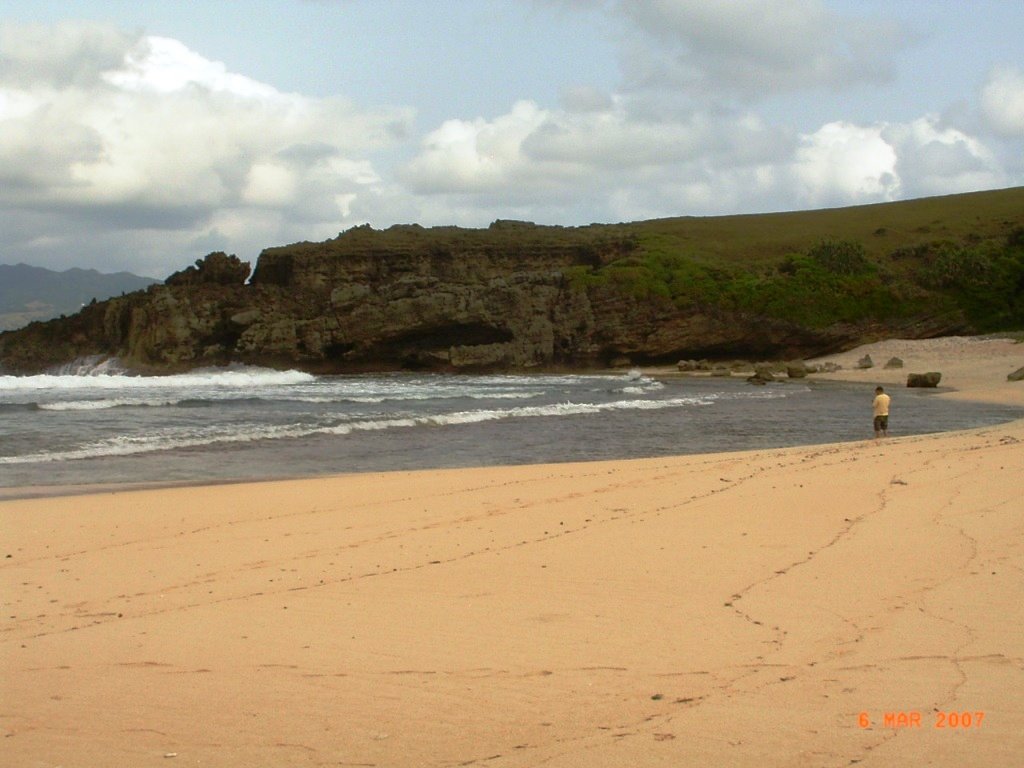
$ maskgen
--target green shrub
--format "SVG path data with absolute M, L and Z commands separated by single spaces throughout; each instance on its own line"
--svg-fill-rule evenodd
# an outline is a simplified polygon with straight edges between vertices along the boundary
M 872 265 L 868 258 L 863 244 L 858 242 L 843 240 L 827 240 L 819 243 L 808 251 L 807 256 L 825 271 L 839 275 L 854 275 L 872 270 Z
M 786 321 L 818 329 L 832 324 L 889 320 L 924 315 L 962 312 L 979 331 L 1024 327 L 1024 228 L 1019 227 L 999 240 L 964 239 L 960 242 L 926 242 L 877 255 L 882 263 L 872 260 L 861 243 L 851 240 L 823 240 L 801 252 L 792 252 L 773 262 L 753 255 L 747 262 L 726 262 L 698 252 L 685 252 L 683 241 L 652 234 L 641 237 L 637 248 L 627 255 L 602 267 L 578 267 L 566 271 L 572 285 L 584 289 L 601 286 L 642 298 L 670 299 L 679 309 L 699 311 L 732 311 Z

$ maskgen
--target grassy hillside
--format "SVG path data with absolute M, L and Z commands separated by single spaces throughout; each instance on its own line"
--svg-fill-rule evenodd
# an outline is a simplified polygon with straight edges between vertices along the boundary
M 1024 188 L 1009 189 L 848 208 L 774 214 L 652 220 L 623 226 L 634 235 L 636 247 L 630 255 L 601 268 L 575 268 L 571 275 L 578 284 L 615 288 L 643 296 L 668 298 L 681 308 L 745 312 L 819 329 L 837 323 L 887 322 L 909 318 L 962 318 L 963 327 L 979 331 L 1024 328 Z
M 1024 186 L 1009 189 L 842 208 L 782 213 L 709 217 L 685 217 L 645 221 L 633 224 L 646 248 L 671 249 L 713 264 L 740 262 L 748 266 L 761 262 L 770 263 L 794 252 L 800 252 L 823 240 L 854 240 L 862 243 L 869 256 L 881 258 L 894 251 L 943 240 L 965 241 L 979 237 L 986 239 L 1003 235 L 1016 226 L 1024 226 Z

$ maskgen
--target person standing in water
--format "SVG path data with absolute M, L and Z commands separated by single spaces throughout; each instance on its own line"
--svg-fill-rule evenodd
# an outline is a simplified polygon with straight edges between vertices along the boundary
M 874 422 L 873 422 L 875 438 L 883 437 L 887 437 L 889 409 L 891 400 L 889 395 L 885 394 L 883 387 L 879 386 L 875 390 L 875 397 L 873 403 Z

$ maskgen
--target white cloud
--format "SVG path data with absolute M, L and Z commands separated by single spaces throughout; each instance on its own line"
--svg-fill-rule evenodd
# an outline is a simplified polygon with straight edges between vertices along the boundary
M 634 21 L 644 37 L 631 46 L 623 62 L 631 87 L 683 86 L 695 98 L 720 98 L 723 92 L 751 97 L 771 92 L 822 86 L 839 88 L 862 82 L 878 82 L 891 78 L 893 70 L 892 56 L 904 43 L 905 34 L 896 24 L 883 20 L 839 15 L 819 0 L 700 0 L 692 2 L 677 0 L 620 0 L 621 11 Z
M 591 111 L 545 110 L 523 101 L 510 112 L 492 120 L 450 121 L 429 136 L 406 172 L 420 201 L 433 201 L 419 209 L 459 211 L 449 218 L 500 211 L 500 204 L 523 211 L 524 218 L 565 223 L 682 215 L 849 205 L 1004 186 L 1008 181 L 991 150 L 979 139 L 929 116 L 905 123 L 857 124 L 835 120 L 797 137 L 749 112 L 695 110 L 672 119 L 634 113 L 630 99 L 616 96 L 610 109 Z
M 492 196 L 503 189 L 509 202 L 532 196 L 540 200 L 552 195 L 583 194 L 590 200 L 619 186 L 642 183 L 660 175 L 696 174 L 703 180 L 709 167 L 721 170 L 767 162 L 778 153 L 788 151 L 790 143 L 783 132 L 769 128 L 755 115 L 747 113 L 692 111 L 672 119 L 653 119 L 633 112 L 629 99 L 609 99 L 607 109 L 545 110 L 531 102 L 518 102 L 509 113 L 490 120 L 448 121 L 425 137 L 420 154 L 409 163 L 404 174 L 414 192 L 424 195 Z
M 697 115 L 684 122 L 658 123 L 635 120 L 622 109 L 582 115 L 564 114 L 553 115 L 526 138 L 524 149 L 530 158 L 536 161 L 569 162 L 581 166 L 640 170 L 645 167 L 665 165 L 696 157 L 712 143 L 711 127 L 704 122 L 703 116 Z
M 241 75 L 229 72 L 223 63 L 211 61 L 192 51 L 177 40 L 155 36 L 142 38 L 126 55 L 120 66 L 101 74 L 105 81 L 125 91 L 147 91 L 161 93 L 175 93 L 193 84 L 211 92 L 228 92 L 244 98 L 273 99 L 278 95 L 274 88 Z
M 253 164 L 249 171 L 247 183 L 241 197 L 244 202 L 259 206 L 277 207 L 288 205 L 294 201 L 297 185 L 297 180 L 294 173 L 288 168 L 280 164 L 271 162 L 262 162 Z
M 995 131 L 1009 137 L 1024 137 L 1024 73 L 1014 67 L 1004 66 L 993 69 L 981 93 L 981 105 L 984 116 Z
M 792 171 L 797 184 L 797 193 L 805 204 L 812 206 L 830 205 L 843 201 L 851 203 L 893 200 L 899 192 L 899 178 L 896 173 L 897 157 L 896 151 L 883 137 L 880 127 L 863 127 L 841 122 L 825 124 L 814 133 L 804 136 L 792 164 Z
M 0 68 L 0 85 L 19 87 L 42 86 L 48 88 L 65 88 L 70 86 L 89 87 L 95 84 L 104 72 L 121 64 L 126 50 L 140 41 L 140 35 L 129 33 L 108 25 L 85 22 L 63 22 L 54 26 L 34 25 L 19 25 L 0 22 L 0 49 L 3 53 Z
M 480 118 L 473 120 L 448 120 L 424 138 L 421 153 L 407 167 L 403 175 L 414 191 L 420 193 L 491 191 L 504 187 L 515 181 L 528 161 L 521 151 L 524 140 L 547 120 L 547 112 L 531 101 L 519 101 L 510 112 L 491 121 Z
M 905 124 L 889 126 L 883 131 L 883 135 L 896 151 L 898 156 L 896 171 L 902 180 L 901 197 L 915 197 L 963 192 L 1001 187 L 1011 182 L 1001 169 L 993 153 L 981 140 L 953 127 L 944 125 L 936 116 L 926 116 Z
M 811 206 L 853 204 L 863 202 L 877 202 L 994 188 L 1006 185 L 1010 180 L 1000 167 L 992 151 L 979 139 L 950 126 L 943 125 L 936 116 L 926 116 L 907 123 L 876 124 L 864 126 L 840 122 L 827 124 L 812 134 L 804 136 L 791 168 L 797 187 L 791 192 L 800 203 Z
M 0 207 L 15 211 L 35 210 L 54 232 L 66 231 L 72 243 L 84 227 L 95 237 L 102 230 L 166 229 L 161 246 L 203 240 L 205 232 L 243 233 L 234 222 L 258 220 L 261 224 L 235 245 L 256 248 L 292 239 L 330 235 L 347 225 L 345 214 L 354 198 L 381 180 L 368 157 L 374 152 L 394 145 L 406 132 L 413 116 L 410 109 L 360 110 L 341 98 L 315 98 L 283 93 L 207 59 L 173 39 L 126 34 L 98 25 L 82 24 L 55 28 L 2 26 L 4 58 L 0 74 Z M 188 252 L 166 253 L 167 270 L 193 257 Z M 277 229 L 267 230 L 267 222 L 277 221 Z M 5 250 L 17 249 L 17 243 L 6 243 Z

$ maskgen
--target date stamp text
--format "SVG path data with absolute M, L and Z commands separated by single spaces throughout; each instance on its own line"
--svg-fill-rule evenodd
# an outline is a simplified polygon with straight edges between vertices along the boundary
M 917 729 L 926 727 L 951 730 L 964 730 L 981 728 L 985 715 L 985 711 L 939 711 L 924 713 L 914 710 L 908 711 L 886 711 L 872 717 L 872 713 L 863 711 L 858 714 L 857 721 L 860 728 L 866 729 L 879 724 L 884 728 L 903 729 Z

